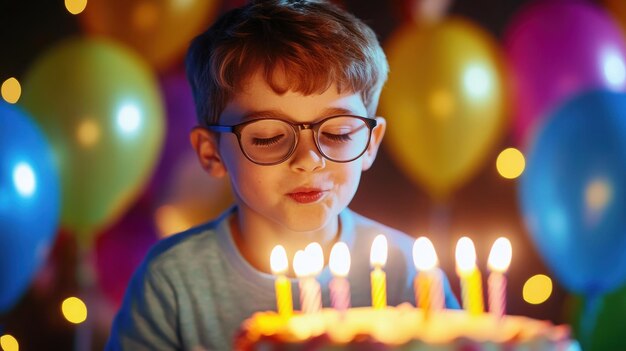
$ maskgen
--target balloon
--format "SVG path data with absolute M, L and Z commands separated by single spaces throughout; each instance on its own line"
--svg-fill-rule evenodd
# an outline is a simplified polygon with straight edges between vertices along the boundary
M 227 177 L 216 179 L 208 175 L 199 164 L 196 154 L 189 141 L 189 132 L 197 123 L 195 116 L 195 107 L 190 87 L 183 71 L 178 71 L 162 76 L 160 81 L 166 109 L 167 131 L 163 150 L 158 164 L 142 201 L 148 203 L 153 209 L 155 213 L 155 218 L 160 235 L 167 236 L 214 218 L 229 206 L 232 202 L 232 196 Z
M 193 127 L 197 125 L 195 107 L 190 87 L 183 70 L 161 76 L 159 81 L 165 107 L 166 132 L 162 151 L 157 165 L 150 181 L 146 194 L 150 198 L 147 202 L 161 202 L 167 191 L 172 177 L 178 168 L 182 158 L 195 154 L 190 142 L 189 134 Z
M 139 192 L 154 166 L 161 147 L 164 126 L 162 101 L 153 75 L 142 61 L 127 50 L 110 42 L 98 40 L 74 39 L 58 45 L 38 60 L 29 71 L 25 80 L 22 99 L 24 105 L 38 121 L 51 142 L 61 174 L 63 199 L 62 210 L 62 225 L 75 232 L 79 239 L 86 239 L 120 215 Z
M 611 291 L 626 282 L 626 151 L 626 120 L 623 115 L 626 110 L 626 94 L 604 91 L 592 91 L 576 97 L 557 109 L 540 130 L 528 154 L 526 170 L 521 179 L 519 190 L 524 217 L 532 238 L 543 258 L 563 286 L 570 291 L 590 298 Z
M 58 225 L 60 209 L 60 186 L 58 173 L 54 164 L 52 152 L 44 135 L 34 122 L 19 108 L 0 102 L 0 288 L 0 313 L 7 311 L 14 305 L 29 285 L 34 275 L 46 258 L 51 248 Z
M 626 350 L 626 338 L 624 338 L 624 324 L 623 320 L 626 313 L 626 287 L 621 287 L 620 289 L 603 297 L 600 302 L 596 320 L 586 345 L 585 351 Z M 583 297 L 570 298 L 571 311 L 568 311 L 570 315 L 569 321 L 573 328 L 574 334 L 582 338 L 582 332 L 584 320 L 583 312 L 586 301 Z
M 90 0 L 88 5 L 80 17 L 82 26 L 91 34 L 102 35 L 118 40 L 133 48 L 138 52 L 154 67 L 161 71 L 171 66 L 182 57 L 192 38 L 199 33 L 211 22 L 219 8 L 219 0 L 190 0 L 182 1 L 176 0 L 154 1 L 132 0 Z
M 609 15 L 593 4 L 581 1 L 540 1 L 531 4 L 516 15 L 506 30 L 504 44 L 507 58 L 510 65 L 515 106 L 514 127 L 514 138 L 521 143 L 527 143 L 538 122 L 555 108 L 573 95 L 584 91 L 598 88 L 624 91 L 626 87 L 626 49 L 623 36 L 619 28 Z
M 484 162 L 488 153 L 504 132 L 507 101 L 504 87 L 502 62 L 494 40 L 484 31 L 463 19 L 449 19 L 435 25 L 407 25 L 395 34 L 387 46 L 391 72 L 381 98 L 381 109 L 388 122 L 388 135 L 385 141 L 392 157 L 411 179 L 424 185 L 434 198 L 444 198 L 470 178 Z
M 198 162 L 197 157 L 194 153 L 187 153 L 180 160 L 159 202 L 159 207 L 156 211 L 156 219 L 160 234 L 164 236 L 173 234 L 213 219 L 233 203 L 233 195 L 228 181 L 228 177 L 216 178 L 209 176 L 201 167 Z
M 123 218 L 98 236 L 94 245 L 96 256 L 95 265 L 98 279 L 98 283 L 105 296 L 119 308 L 128 283 L 133 273 L 143 259 L 148 250 L 157 240 L 156 230 L 150 209 L 139 206 L 135 206 L 125 214 Z

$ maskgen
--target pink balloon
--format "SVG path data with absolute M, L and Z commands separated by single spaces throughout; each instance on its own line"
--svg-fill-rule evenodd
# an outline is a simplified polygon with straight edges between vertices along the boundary
M 550 1 L 542 0 L 523 8 L 514 18 L 506 31 L 504 45 L 511 71 L 514 102 L 514 137 L 518 143 L 527 141 L 532 135 L 537 123 L 553 109 L 570 97 L 585 90 L 596 88 L 603 88 L 619 91 L 626 91 L 626 49 L 623 36 L 618 26 L 606 12 L 591 3 L 573 0 Z
M 153 218 L 150 210 L 140 205 L 135 205 L 121 220 L 97 237 L 95 245 L 96 258 L 95 263 L 99 286 L 106 297 L 118 307 L 121 303 L 128 283 L 133 273 L 139 265 L 150 248 L 157 240 L 157 236 Z

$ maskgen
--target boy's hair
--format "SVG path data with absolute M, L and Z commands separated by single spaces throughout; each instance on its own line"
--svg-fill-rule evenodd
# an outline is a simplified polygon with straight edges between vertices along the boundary
M 219 117 L 237 90 L 257 71 L 261 72 L 267 83 L 276 93 L 281 94 L 290 90 L 304 94 L 323 93 L 335 82 L 340 92 L 360 93 L 370 116 L 374 116 L 382 87 L 387 78 L 388 63 L 374 32 L 360 20 L 332 4 L 322 0 L 252 0 L 244 7 L 229 11 L 220 18 L 205 32 L 196 37 L 191 43 L 186 59 L 187 77 L 191 85 L 195 102 L 198 122 L 203 126 L 218 123 Z M 287 83 L 277 80 L 276 72 L 283 73 Z

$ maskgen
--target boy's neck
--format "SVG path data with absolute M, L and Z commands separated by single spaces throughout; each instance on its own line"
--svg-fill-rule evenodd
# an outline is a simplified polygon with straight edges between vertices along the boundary
M 230 219 L 230 226 L 234 241 L 239 251 L 246 261 L 258 270 L 267 273 L 271 273 L 270 264 L 270 255 L 273 248 L 277 245 L 282 245 L 287 253 L 289 264 L 289 276 L 295 276 L 292 269 L 293 258 L 297 250 L 303 250 L 310 242 L 316 242 L 321 245 L 324 253 L 325 265 L 327 264 L 332 246 L 338 241 L 340 230 L 339 218 L 320 230 L 308 232 L 295 232 L 277 224 L 264 220 L 255 220 L 253 216 L 248 216 L 239 209 Z

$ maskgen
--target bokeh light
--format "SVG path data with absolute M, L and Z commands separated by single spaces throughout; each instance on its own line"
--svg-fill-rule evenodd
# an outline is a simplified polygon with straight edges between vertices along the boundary
M 621 56 L 618 51 L 609 50 L 604 54 L 602 64 L 603 68 L 603 72 L 606 80 L 609 85 L 614 88 L 619 89 L 623 88 L 626 80 L 626 68 Z
M 85 304 L 81 299 L 74 297 L 69 297 L 63 301 L 61 308 L 64 316 L 68 321 L 75 324 L 79 324 L 83 322 L 87 319 L 87 308 Z
M 527 303 L 532 304 L 540 304 L 546 301 L 550 296 L 552 292 L 553 287 L 552 280 L 548 276 L 541 274 L 537 274 L 528 279 L 525 283 L 523 287 L 523 298 Z
M 97 144 L 100 138 L 100 129 L 97 123 L 93 119 L 89 118 L 84 120 L 79 124 L 76 132 L 76 136 L 79 144 L 85 147 L 89 147 Z
M 472 65 L 464 72 L 463 77 L 463 81 L 464 87 L 468 96 L 475 99 L 479 99 L 485 97 L 487 97 L 490 92 L 492 87 L 488 69 L 480 65 Z
M 15 167 L 13 171 L 13 181 L 16 189 L 21 196 L 25 197 L 29 197 L 35 192 L 36 188 L 36 178 L 32 168 L 29 164 L 24 162 L 19 162 Z
M 514 179 L 520 176 L 523 172 L 525 168 L 525 160 L 524 156 L 518 149 L 514 148 L 507 148 L 498 155 L 496 163 L 496 167 L 500 175 L 505 178 L 510 179 Z
M 2 350 L 3 351 L 18 351 L 19 349 L 19 344 L 17 340 L 11 335 L 7 334 L 0 336 L 0 346 Z
M 7 102 L 12 104 L 16 103 L 19 99 L 21 95 L 21 86 L 19 82 L 16 78 L 12 77 L 5 80 L 2 84 L 0 91 L 3 99 Z
M 439 90 L 434 90 L 430 96 L 429 103 L 429 107 L 433 116 L 440 120 L 446 120 L 450 116 L 453 111 L 455 106 L 454 99 L 450 92 L 444 89 L 437 89 Z
M 588 209 L 594 212 L 600 212 L 604 210 L 611 200 L 613 191 L 611 185 L 606 180 L 602 179 L 593 179 L 586 187 L 585 196 L 586 204 Z
M 140 109 L 134 104 L 129 103 L 124 105 L 118 110 L 117 117 L 117 124 L 121 131 L 125 134 L 131 134 L 136 131 L 139 127 L 141 123 L 142 117 Z
M 178 207 L 166 204 L 159 207 L 155 213 L 155 223 L 161 237 L 166 237 L 190 228 L 192 225 Z
M 74 15 L 76 15 L 82 13 L 86 7 L 87 3 L 87 0 L 65 0 L 65 6 L 68 11 L 69 12 Z

